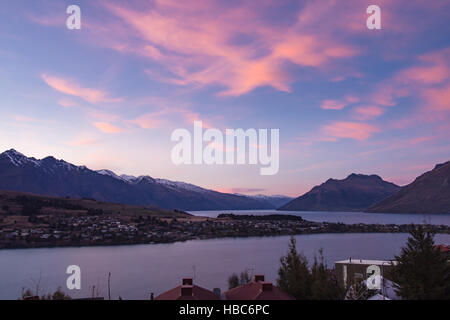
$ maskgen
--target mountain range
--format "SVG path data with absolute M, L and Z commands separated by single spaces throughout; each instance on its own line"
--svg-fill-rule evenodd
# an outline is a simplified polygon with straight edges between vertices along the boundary
M 50 156 L 40 160 L 26 156 L 12 149 L 0 154 L 0 190 L 27 192 L 39 195 L 85 199 L 93 199 L 104 202 L 161 208 L 171 210 L 195 211 L 206 210 L 263 210 L 276 209 L 286 211 L 360 211 L 390 213 L 450 213 L 450 161 L 436 166 L 433 170 L 423 174 L 408 186 L 400 187 L 375 175 L 351 174 L 343 180 L 330 179 L 301 196 L 294 199 L 285 196 L 247 195 L 223 193 L 203 188 L 192 184 L 142 176 L 118 175 L 109 170 L 91 170 L 84 166 L 77 166 Z
M 404 187 L 398 192 L 390 196 L 368 209 L 367 211 L 377 213 L 381 212 L 386 213 L 431 213 L 450 214 L 450 161 L 445 163 L 436 165 L 434 169 L 419 176 L 410 184 Z
M 28 192 L 41 195 L 77 198 L 90 198 L 100 201 L 126 204 L 131 205 L 154 206 L 171 210 L 176 209 L 188 211 L 201 210 L 240 210 L 263 209 L 276 209 L 279 205 L 279 197 L 275 197 L 275 204 L 270 197 L 256 197 L 222 193 L 182 182 L 176 182 L 163 179 L 156 179 L 149 176 L 136 177 L 127 175 L 120 176 L 109 170 L 101 170 L 97 171 L 91 170 L 84 166 L 76 166 L 63 160 L 58 160 L 51 156 L 40 160 L 26 156 L 12 149 L 0 154 L 0 189 L 23 192 Z
M 400 187 L 390 182 L 385 181 L 380 177 L 376 175 L 353 174 L 342 180 L 330 179 L 324 183 L 311 189 L 310 191 L 279 208 L 279 210 L 288 211 L 362 211 L 391 195 L 400 189 Z

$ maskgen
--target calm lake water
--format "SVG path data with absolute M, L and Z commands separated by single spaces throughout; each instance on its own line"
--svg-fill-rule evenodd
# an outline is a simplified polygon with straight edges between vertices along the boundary
M 107 296 L 107 273 L 111 272 L 111 288 L 112 298 L 116 299 L 120 296 L 125 299 L 148 299 L 150 291 L 158 294 L 179 284 L 183 276 L 195 277 L 195 283 L 210 289 L 218 287 L 225 291 L 227 284 L 227 277 L 234 272 L 240 272 L 247 268 L 250 273 L 263 273 L 269 281 L 275 281 L 280 256 L 286 253 L 289 241 L 289 236 L 274 237 L 197 240 L 182 243 L 107 247 L 0 250 L 0 299 L 17 299 L 20 295 L 22 287 L 34 287 L 39 278 L 43 293 L 53 291 L 59 286 L 64 288 L 67 276 L 65 272 L 67 266 L 74 264 L 79 265 L 82 271 L 82 290 L 69 292 L 72 297 L 90 297 L 94 284 L 101 295 Z M 298 247 L 310 260 L 318 250 L 324 247 L 324 253 L 329 266 L 335 261 L 348 258 L 391 259 L 399 253 L 408 236 L 407 234 L 319 234 L 296 236 Z M 450 243 L 450 235 L 436 235 L 436 243 Z
M 228 210 L 222 211 L 192 211 L 191 214 L 199 216 L 216 217 L 220 214 L 227 213 L 231 213 L 241 215 L 259 215 L 280 214 L 284 214 L 300 216 L 306 220 L 318 222 L 340 222 L 348 224 L 364 223 L 371 224 L 408 224 L 412 223 L 417 224 L 421 224 L 425 222 L 429 224 L 440 225 L 450 225 L 450 215 L 446 214 L 392 214 L 374 213 L 352 212 L 345 212 L 297 211 L 256 210 L 242 210 L 238 211 Z
M 150 292 L 157 294 L 179 285 L 182 277 L 195 277 L 195 283 L 209 289 L 216 287 L 227 290 L 227 279 L 230 274 L 248 269 L 250 273 L 263 273 L 269 281 L 275 282 L 279 265 L 279 258 L 288 251 L 289 236 L 255 238 L 236 238 L 186 241 L 182 243 L 105 247 L 63 248 L 41 249 L 0 250 L 0 299 L 16 299 L 20 296 L 22 288 L 35 288 L 36 282 L 40 282 L 41 292 L 53 292 L 59 286 L 73 297 L 91 297 L 93 285 L 100 295 L 107 297 L 107 274 L 111 271 L 111 297 L 116 300 L 119 296 L 125 299 L 148 299 Z M 408 234 L 317 234 L 296 236 L 298 248 L 311 260 L 321 247 L 330 266 L 336 261 L 349 258 L 382 259 L 391 259 L 399 253 L 407 238 Z M 372 215 L 357 213 L 300 213 L 305 219 L 319 221 L 342 221 L 348 223 L 364 222 L 369 223 L 401 223 L 420 222 L 425 217 L 417 215 Z M 70 265 L 79 265 L 82 271 L 82 291 L 69 291 L 65 287 L 67 276 L 64 271 Z M 449 224 L 450 216 L 428 216 L 432 223 L 441 224 Z M 450 244 L 450 235 L 436 235 L 436 243 Z M 233 212 L 235 213 L 256 214 L 256 211 L 248 212 Z M 265 214 L 274 212 L 265 211 L 258 213 Z

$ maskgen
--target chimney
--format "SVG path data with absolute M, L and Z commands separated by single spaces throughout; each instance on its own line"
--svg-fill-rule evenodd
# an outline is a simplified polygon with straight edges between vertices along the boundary
M 192 286 L 193 284 L 193 279 L 191 278 L 183 278 L 182 281 L 182 285 L 185 286 Z
M 273 287 L 271 282 L 263 282 L 262 285 L 262 291 L 264 292 L 268 292 L 272 291 L 272 287 Z
M 193 294 L 193 286 L 191 285 L 183 285 L 181 288 L 181 296 L 185 297 L 190 296 L 194 295 Z
M 265 276 L 262 274 L 258 274 L 254 276 L 254 281 L 257 282 L 261 282 L 259 281 L 264 282 L 265 280 Z

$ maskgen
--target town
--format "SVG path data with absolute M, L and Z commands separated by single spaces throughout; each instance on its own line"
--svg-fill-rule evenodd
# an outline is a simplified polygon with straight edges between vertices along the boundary
M 55 247 L 82 246 L 98 246 L 167 243 L 190 240 L 232 237 L 251 237 L 327 233 L 400 233 L 408 232 L 412 225 L 352 224 L 307 221 L 297 216 L 285 215 L 247 216 L 228 214 L 221 215 L 217 218 L 197 217 L 191 216 L 181 217 L 127 216 L 116 214 L 84 215 L 47 215 L 43 214 L 34 216 L 26 223 L 15 220 L 7 224 L 0 224 L 0 249 L 14 248 Z M 429 226 L 435 233 L 450 233 L 450 226 Z

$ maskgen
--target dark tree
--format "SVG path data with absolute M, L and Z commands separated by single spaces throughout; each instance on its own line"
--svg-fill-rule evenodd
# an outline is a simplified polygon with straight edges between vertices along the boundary
M 311 299 L 316 300 L 339 300 L 343 298 L 345 293 L 344 290 L 337 279 L 333 270 L 329 270 L 324 260 L 323 249 L 319 249 L 319 260 L 316 256 L 314 259 L 314 263 L 311 272 L 312 281 L 311 290 Z
M 241 272 L 239 280 L 240 280 L 240 284 L 243 285 L 248 283 L 252 280 L 251 279 L 249 275 L 247 270 L 243 270 L 245 271 Z
M 396 291 L 403 299 L 414 300 L 441 299 L 450 299 L 450 267 L 445 256 L 434 244 L 434 234 L 422 226 L 414 227 L 410 232 L 410 236 L 407 241 L 406 245 L 402 250 L 400 256 L 395 257 L 399 264 L 393 270 L 392 275 L 392 279 L 396 284 Z
M 291 237 L 288 254 L 280 259 L 281 265 L 278 272 L 278 278 L 277 282 L 280 289 L 299 300 L 304 300 L 311 299 L 311 286 L 312 278 L 308 268 L 308 262 L 305 256 L 297 252 L 296 245 L 296 241 L 294 237 Z
M 51 297 L 52 300 L 71 300 L 71 297 L 63 292 L 61 288 L 58 288 L 53 294 Z
M 228 278 L 229 289 L 231 289 L 239 286 L 240 285 L 244 285 L 250 282 L 251 280 L 247 270 L 245 270 L 239 274 L 241 275 L 239 277 L 238 274 L 234 273 Z
M 234 273 L 228 278 L 228 285 L 229 289 L 232 289 L 239 286 L 240 285 L 239 280 L 238 274 Z

